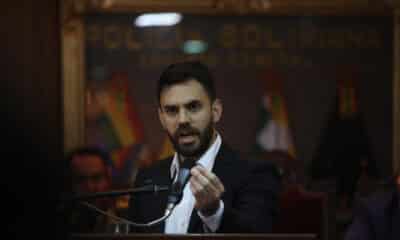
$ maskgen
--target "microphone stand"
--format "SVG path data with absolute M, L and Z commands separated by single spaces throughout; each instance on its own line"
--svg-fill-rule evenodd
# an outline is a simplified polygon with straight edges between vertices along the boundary
M 108 213 L 107 212 L 103 210 L 98 208 L 92 204 L 91 204 L 87 202 L 81 202 L 81 204 L 103 215 L 111 218 L 117 221 L 119 221 L 128 225 L 130 225 L 136 227 L 149 227 L 157 224 L 160 223 L 166 219 L 171 215 L 172 211 L 170 211 L 166 212 L 163 216 L 159 218 L 146 223 L 137 223 L 121 217 Z
M 169 217 L 172 211 L 168 211 L 161 217 L 147 223 L 139 223 L 133 222 L 129 220 L 109 213 L 84 200 L 87 200 L 105 197 L 114 197 L 131 194 L 138 193 L 153 193 L 155 194 L 159 192 L 169 190 L 169 187 L 165 186 L 151 185 L 147 185 L 142 187 L 125 190 L 119 190 L 106 192 L 102 192 L 86 194 L 80 194 L 73 197 L 69 199 L 69 202 L 74 201 L 79 201 L 80 204 L 85 206 L 94 211 L 108 217 L 126 224 L 131 225 L 135 227 L 149 227 L 157 224 L 163 221 Z
M 87 200 L 105 197 L 116 197 L 124 195 L 128 195 L 136 193 L 152 193 L 156 194 L 159 192 L 165 191 L 169 190 L 169 187 L 165 186 L 151 185 L 147 185 L 145 186 L 131 189 L 121 190 L 117 190 L 105 192 L 101 192 L 85 194 L 80 194 L 76 195 L 69 200 L 75 201 L 86 200 Z

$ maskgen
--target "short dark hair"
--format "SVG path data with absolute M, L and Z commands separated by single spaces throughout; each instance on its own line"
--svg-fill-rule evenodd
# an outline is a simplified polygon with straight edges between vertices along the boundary
M 172 64 L 167 67 L 162 73 L 159 80 L 157 90 L 158 103 L 160 103 L 161 92 L 166 88 L 173 85 L 185 82 L 192 79 L 198 82 L 203 86 L 211 100 L 214 101 L 216 97 L 216 93 L 214 85 L 214 81 L 211 73 L 208 67 L 204 64 L 198 61 L 186 61 Z
M 110 167 L 113 165 L 112 162 L 110 155 L 107 151 L 101 149 L 101 148 L 90 146 L 86 147 L 83 147 L 77 148 L 73 150 L 67 154 L 67 163 L 69 168 L 72 168 L 71 164 L 73 159 L 77 156 L 88 155 L 96 156 L 100 158 L 105 165 L 105 166 Z
M 65 179 L 73 180 L 71 179 L 73 179 L 75 175 L 74 170 L 72 164 L 73 159 L 77 156 L 90 155 L 94 156 L 98 156 L 102 161 L 106 167 L 112 167 L 113 165 L 112 160 L 110 154 L 106 151 L 96 146 L 85 146 L 83 147 L 79 147 L 72 150 L 68 152 L 65 156 L 63 166 L 63 174 Z M 73 183 L 70 181 L 65 181 L 64 184 L 64 191 L 70 192 L 73 191 Z

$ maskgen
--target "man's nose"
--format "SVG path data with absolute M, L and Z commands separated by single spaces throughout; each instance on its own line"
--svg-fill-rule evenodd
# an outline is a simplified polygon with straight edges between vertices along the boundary
M 183 109 L 182 108 L 179 112 L 178 118 L 178 122 L 181 124 L 184 123 L 188 123 L 190 121 L 190 117 L 188 111 L 187 111 Z

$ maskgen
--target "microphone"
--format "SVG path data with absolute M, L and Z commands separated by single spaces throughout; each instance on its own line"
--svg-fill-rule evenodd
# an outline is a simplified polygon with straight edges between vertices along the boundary
M 88 193 L 76 194 L 72 196 L 68 195 L 61 196 L 61 198 L 58 204 L 57 209 L 59 211 L 64 211 L 74 206 L 75 203 L 78 202 L 85 201 L 93 199 L 109 197 L 113 198 L 114 197 L 139 193 L 143 194 L 147 193 L 152 193 L 156 194 L 160 192 L 166 191 L 170 189 L 168 186 L 152 185 L 146 185 L 141 187 L 140 187 L 121 190 L 117 190 L 105 192 Z
M 142 193 L 145 194 L 154 193 L 154 194 L 165 191 L 170 190 L 170 187 L 161 185 L 146 185 L 141 187 L 128 189 L 105 192 L 101 192 L 84 194 L 78 194 L 71 197 L 64 198 L 62 202 L 57 208 L 57 212 L 64 212 L 69 210 L 76 201 L 94 211 L 110 218 L 117 221 L 137 227 L 149 227 L 157 224 L 165 220 L 169 216 L 165 215 L 158 219 L 151 221 L 147 223 L 138 223 L 130 221 L 126 219 L 107 212 L 85 201 L 86 200 L 108 197 L 117 197 L 123 195 Z
M 186 159 L 181 165 L 175 182 L 172 183 L 171 190 L 167 200 L 167 206 L 165 211 L 165 215 L 169 215 L 171 213 L 175 206 L 179 204 L 183 196 L 183 191 L 185 186 L 189 180 L 190 178 L 190 169 L 195 165 L 195 161 L 194 161 L 190 159 Z
M 169 190 L 169 186 L 149 185 L 145 185 L 145 186 L 134 188 L 104 192 L 89 193 L 83 194 L 78 194 L 69 199 L 69 200 L 76 201 L 86 200 L 99 198 L 108 197 L 116 197 L 124 195 L 128 195 L 136 193 L 157 193 L 163 191 Z

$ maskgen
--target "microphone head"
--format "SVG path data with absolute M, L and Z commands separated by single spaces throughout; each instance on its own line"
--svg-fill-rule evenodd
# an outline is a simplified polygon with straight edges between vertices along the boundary
M 170 194 L 168 198 L 168 203 L 171 203 L 175 205 L 179 204 L 183 196 L 183 191 L 185 186 L 189 180 L 191 175 L 190 173 L 190 169 L 195 165 L 195 161 L 193 161 L 185 160 L 180 167 L 176 181 L 172 184 L 171 190 Z
M 196 163 L 197 162 L 191 159 L 186 159 L 181 165 L 179 170 L 177 178 L 176 183 L 180 189 L 181 190 L 183 191 L 183 189 L 187 182 L 189 181 L 191 173 L 190 175 L 190 171 L 191 169 Z

